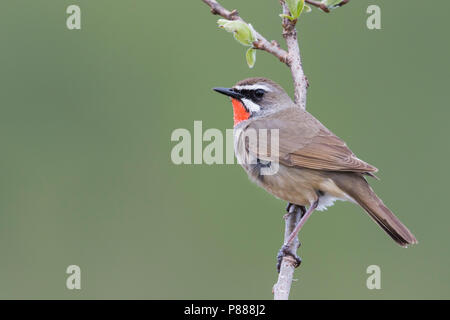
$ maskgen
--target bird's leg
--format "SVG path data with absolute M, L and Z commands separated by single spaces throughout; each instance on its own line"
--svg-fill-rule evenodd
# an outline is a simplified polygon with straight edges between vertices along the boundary
M 306 211 L 306 210 L 305 206 L 298 205 L 288 202 L 286 209 L 287 213 L 284 215 L 283 214 L 283 219 L 285 220 L 290 216 L 288 215 L 293 214 L 299 211 L 300 215 L 299 219 L 300 219 L 305 215 Z M 301 245 L 300 241 L 298 247 L 302 246 Z
M 285 238 L 289 236 L 295 228 L 295 227 L 300 221 L 303 216 L 306 212 L 306 208 L 303 206 L 290 203 L 289 202 L 286 208 L 287 213 L 283 217 L 286 221 L 286 225 Z M 297 243 L 295 245 L 289 246 L 278 252 L 277 259 L 277 268 L 278 272 L 279 272 L 283 258 L 288 255 L 292 257 L 295 261 L 297 267 L 302 262 L 300 257 L 296 255 L 296 250 L 300 247 L 301 243 L 297 239 Z
M 297 256 L 295 252 L 292 252 L 291 248 L 290 248 L 292 244 L 296 238 L 300 230 L 303 226 L 312 213 L 318 206 L 319 198 L 313 203 L 311 204 L 307 211 L 304 206 L 299 206 L 293 205 L 290 202 L 285 210 L 289 210 L 287 214 L 290 214 L 296 210 L 300 210 L 301 216 L 300 220 L 293 230 L 284 244 L 280 250 L 277 256 L 277 269 L 279 273 L 281 264 L 283 257 L 287 255 L 291 256 L 295 259 L 296 263 L 295 267 L 298 267 L 301 263 L 301 258 Z M 293 209 L 292 210 L 292 206 L 294 206 L 297 208 Z M 300 247 L 300 241 L 299 244 Z
M 289 237 L 284 246 L 290 246 L 298 234 L 300 230 L 306 222 L 307 220 L 311 215 L 313 211 L 317 208 L 319 202 L 318 198 L 314 203 L 312 203 L 306 212 L 302 217 L 300 221 L 296 226 Z

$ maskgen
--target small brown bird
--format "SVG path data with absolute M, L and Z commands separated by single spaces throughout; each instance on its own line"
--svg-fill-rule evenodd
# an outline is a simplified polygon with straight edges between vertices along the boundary
M 415 237 L 383 203 L 366 181 L 365 176 L 373 176 L 377 169 L 371 165 L 357 158 L 342 140 L 335 135 L 313 116 L 295 104 L 281 86 L 266 78 L 250 78 L 240 81 L 233 88 L 213 88 L 218 92 L 231 97 L 234 113 L 234 133 L 235 153 L 239 162 L 253 181 L 275 196 L 288 202 L 288 210 L 291 205 L 301 206 L 303 216 L 291 235 L 280 251 L 279 259 L 284 255 L 294 255 L 299 265 L 301 260 L 288 249 L 299 231 L 314 210 L 323 210 L 332 205 L 335 200 L 349 201 L 360 205 L 369 215 L 395 242 L 404 247 L 418 242 Z M 266 150 L 273 150 L 273 140 L 268 136 L 258 135 L 258 143 L 249 143 L 249 131 L 254 130 L 259 133 L 263 129 L 267 132 L 276 129 L 278 133 L 277 152 L 271 155 L 258 149 L 262 142 L 266 144 Z M 268 169 L 277 164 L 275 174 L 262 174 L 263 170 Z

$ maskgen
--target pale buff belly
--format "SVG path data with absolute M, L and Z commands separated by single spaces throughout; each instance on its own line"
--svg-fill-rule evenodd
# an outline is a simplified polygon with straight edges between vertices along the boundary
M 291 203 L 299 205 L 308 206 L 314 202 L 320 197 L 319 202 L 318 210 L 323 210 L 334 203 L 335 200 L 344 200 L 354 201 L 347 194 L 337 187 L 333 180 L 328 177 L 326 172 L 322 172 L 305 168 L 289 167 L 280 164 L 277 172 L 273 175 L 259 175 L 256 170 L 250 171 L 248 167 L 244 166 L 251 180 L 275 196 Z

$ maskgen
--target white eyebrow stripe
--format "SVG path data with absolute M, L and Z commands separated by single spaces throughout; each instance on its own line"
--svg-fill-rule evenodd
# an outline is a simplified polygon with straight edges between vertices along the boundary
M 266 91 L 271 91 L 267 86 L 258 84 L 253 84 L 255 85 L 249 85 L 235 86 L 234 88 L 238 90 L 253 90 L 262 89 Z
M 260 106 L 252 101 L 248 99 L 242 98 L 244 99 L 241 99 L 247 109 L 252 112 L 257 112 L 261 110 Z

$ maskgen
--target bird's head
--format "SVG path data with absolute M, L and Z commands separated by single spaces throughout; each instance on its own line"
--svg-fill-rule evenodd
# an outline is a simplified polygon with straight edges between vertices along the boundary
M 249 78 L 240 81 L 230 88 L 214 88 L 215 91 L 221 93 L 230 97 L 232 102 L 234 115 L 234 126 L 243 121 L 258 117 L 264 116 L 278 111 L 284 108 L 291 106 L 293 102 L 281 86 L 269 79 L 263 78 Z

